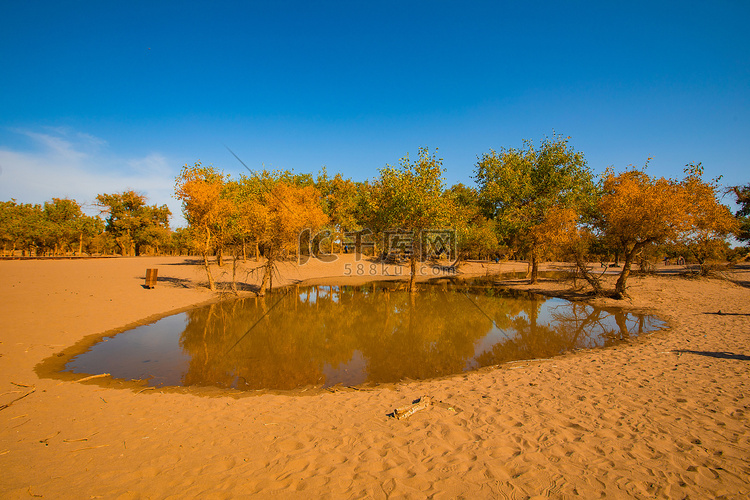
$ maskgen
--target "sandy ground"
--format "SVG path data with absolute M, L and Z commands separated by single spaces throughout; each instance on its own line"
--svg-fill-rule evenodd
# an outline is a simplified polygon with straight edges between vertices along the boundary
M 388 498 L 519 498 L 540 497 L 563 498 L 747 498 L 750 494 L 750 342 L 750 269 L 738 269 L 733 276 L 740 284 L 710 279 L 688 279 L 665 275 L 630 279 L 632 299 L 620 305 L 651 312 L 670 322 L 671 329 L 630 344 L 538 361 L 521 362 L 438 380 L 404 383 L 370 390 L 326 392 L 308 396 L 269 394 L 247 397 L 121 388 L 120 382 L 98 379 L 80 382 L 38 377 L 35 366 L 88 336 L 221 297 L 202 287 L 202 269 L 179 258 L 119 258 L 98 260 L 0 261 L 0 498 Z M 353 266 L 350 259 L 330 264 L 286 265 L 282 270 L 286 282 L 315 278 L 340 279 Z M 386 417 L 388 412 L 426 394 L 464 410 L 457 413 L 436 405 L 403 421 Z M 511 270 L 512 264 L 471 265 L 463 271 L 481 273 Z M 153 291 L 142 288 L 146 268 L 158 267 L 160 280 Z M 564 292 L 570 283 L 544 282 L 532 288 L 549 293 Z

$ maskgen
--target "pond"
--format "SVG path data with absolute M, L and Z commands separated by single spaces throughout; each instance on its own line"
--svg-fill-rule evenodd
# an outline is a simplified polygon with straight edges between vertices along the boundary
M 216 303 L 184 312 L 105 338 L 65 364 L 65 371 L 90 374 L 109 373 L 115 379 L 146 380 L 149 386 L 213 386 L 243 390 L 292 390 L 309 387 L 351 386 L 436 378 L 510 361 L 549 357 L 576 350 L 612 345 L 638 335 L 665 327 L 664 323 L 653 317 L 494 287 L 491 280 L 460 281 L 453 279 L 440 279 L 421 285 L 420 293 L 408 294 L 404 282 L 376 282 L 355 286 L 299 286 L 275 290 L 265 296 Z

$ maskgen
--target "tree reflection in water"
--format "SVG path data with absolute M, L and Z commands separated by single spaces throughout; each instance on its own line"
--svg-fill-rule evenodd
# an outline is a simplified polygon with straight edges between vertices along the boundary
M 465 281 L 442 279 L 423 286 L 419 294 L 408 294 L 403 282 L 379 282 L 358 286 L 318 286 L 285 288 L 262 297 L 212 304 L 110 337 L 68 362 L 65 370 L 80 373 L 100 373 L 103 368 L 116 379 L 150 379 L 151 385 L 169 385 L 234 387 L 242 390 L 267 389 L 287 390 L 310 386 L 355 385 L 437 377 L 514 360 L 550 357 L 571 350 L 610 345 L 663 326 L 656 318 L 613 310 L 598 309 L 588 305 L 496 288 L 491 280 Z
M 425 286 L 419 294 L 409 294 L 402 283 L 375 283 L 359 286 L 317 286 L 287 289 L 262 297 L 210 305 L 187 313 L 187 324 L 180 338 L 180 345 L 189 355 L 190 361 L 181 385 L 212 385 L 242 389 L 292 389 L 308 386 L 394 382 L 406 379 L 423 379 L 459 373 L 468 369 L 522 359 L 546 357 L 577 349 L 607 345 L 658 328 L 651 318 L 522 293 L 444 281 L 436 285 Z

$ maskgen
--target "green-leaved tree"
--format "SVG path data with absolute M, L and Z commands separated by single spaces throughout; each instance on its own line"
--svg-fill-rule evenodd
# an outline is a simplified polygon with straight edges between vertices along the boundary
M 488 217 L 495 220 L 501 239 L 507 244 L 513 244 L 530 254 L 529 276 L 532 283 L 536 282 L 541 251 L 558 243 L 574 229 L 578 210 L 593 190 L 592 176 L 587 166 L 583 153 L 575 150 L 568 143 L 568 138 L 555 136 L 544 139 L 538 147 L 526 140 L 522 149 L 502 149 L 498 152 L 492 150 L 482 156 L 476 166 L 475 179 L 479 186 L 480 198 Z
M 418 157 L 415 161 L 411 161 L 408 155 L 400 160 L 399 166 L 387 165 L 380 170 L 380 177 L 374 181 L 369 197 L 369 217 L 371 225 L 376 231 L 389 230 L 399 230 L 411 234 L 413 243 L 410 258 L 410 273 L 409 290 L 415 292 L 416 266 L 425 230 L 445 228 L 450 223 L 451 207 L 451 198 L 445 194 L 444 187 L 442 159 L 438 158 L 434 152 L 430 155 L 429 148 L 419 148 Z

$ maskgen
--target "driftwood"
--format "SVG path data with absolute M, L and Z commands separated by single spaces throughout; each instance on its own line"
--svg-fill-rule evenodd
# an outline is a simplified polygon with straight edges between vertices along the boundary
M 429 407 L 432 402 L 432 398 L 428 396 L 423 396 L 416 402 L 410 405 L 405 406 L 395 409 L 393 413 L 394 417 L 398 419 L 404 419 L 408 418 L 417 412 L 425 409 Z
M 82 382 L 97 378 L 106 377 L 111 375 L 108 373 L 102 373 L 104 374 L 100 374 L 88 376 L 77 380 L 77 382 Z
M 428 408 L 431 406 L 438 406 L 457 413 L 461 411 L 459 408 L 441 401 L 435 401 L 431 396 L 423 396 L 411 404 L 397 408 L 392 413 L 388 415 L 397 419 L 407 419 L 417 412 Z

